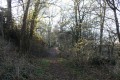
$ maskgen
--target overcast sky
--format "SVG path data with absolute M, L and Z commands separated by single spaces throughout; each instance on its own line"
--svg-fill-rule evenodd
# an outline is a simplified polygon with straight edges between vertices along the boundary
M 57 0 L 57 2 L 56 4 L 55 2 L 56 6 L 54 5 L 53 4 L 50 8 L 49 6 L 48 13 L 49 11 L 50 15 L 55 14 L 57 14 L 56 17 L 53 18 L 53 22 L 56 23 L 59 21 L 60 17 L 60 11 L 62 7 L 62 9 L 66 8 L 67 10 L 67 7 L 69 4 L 71 4 L 73 3 L 69 0 Z M 17 20 L 20 15 L 21 15 L 20 12 L 22 13 L 22 10 L 18 7 L 14 7 L 17 6 L 16 2 L 15 1 L 17 0 L 13 0 L 12 3 L 12 8 L 13 16 L 16 17 Z M 5 8 L 7 7 L 7 5 L 6 0 L 0 0 L 0 6 L 1 6 Z M 60 9 L 60 7 L 61 7 L 61 8 Z M 55 0 L 55 1 L 56 1 L 56 0 Z M 66 5 L 67 5 L 67 6 L 66 6 Z
M 60 19 L 61 13 L 60 12 L 62 8 L 63 10 L 66 9 L 66 12 L 65 11 L 66 16 L 69 16 L 70 13 L 67 11 L 67 9 L 70 9 L 72 4 L 73 7 L 73 1 L 71 0 L 51 0 L 53 1 L 57 1 L 55 4 L 57 5 L 52 5 L 51 8 L 50 6 L 48 10 L 47 8 L 47 10 L 49 14 L 49 15 L 53 15 L 56 14 L 56 15 L 52 20 L 51 22 L 53 22 L 53 25 L 51 26 L 53 26 L 57 25 Z M 17 17 L 21 16 L 22 10 L 18 7 L 13 7 L 18 5 L 16 3 L 15 1 L 17 0 L 13 0 L 12 4 L 13 2 L 12 6 L 13 8 L 12 9 L 13 15 L 17 21 L 17 19 L 20 19 Z M 5 7 L 6 9 L 7 2 L 6 4 L 6 0 L 0 0 L 0 6 Z M 108 17 L 113 18 L 114 20 L 114 15 L 113 15 L 112 11 L 107 11 L 106 13 Z M 115 27 L 114 21 L 112 25 L 110 21 L 106 21 L 108 25 Z M 120 12 L 118 12 L 118 17 L 120 21 Z M 44 20 L 49 21 L 49 19 L 47 18 Z

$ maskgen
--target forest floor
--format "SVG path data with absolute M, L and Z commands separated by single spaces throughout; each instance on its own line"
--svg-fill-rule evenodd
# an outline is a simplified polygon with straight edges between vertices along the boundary
M 106 67 L 105 66 L 97 67 L 89 67 L 91 66 L 87 67 L 89 66 L 82 68 L 78 68 L 72 67 L 72 64 L 69 64 L 65 63 L 66 61 L 65 59 L 59 58 L 48 58 L 50 59 L 45 59 L 43 60 L 47 60 L 49 61 L 48 65 L 49 64 L 45 71 L 45 72 L 41 77 L 41 78 L 36 79 L 39 80 L 120 80 L 120 78 L 113 75 L 112 72 L 109 72 L 108 67 L 110 66 Z
M 57 57 L 54 56 L 53 58 L 53 56 L 49 58 L 42 58 L 45 65 L 46 63 L 47 65 L 47 66 L 45 70 L 46 71 L 43 71 L 45 74 L 44 73 L 41 79 L 42 80 L 120 80 L 120 76 L 116 76 L 113 72 L 114 66 L 108 65 L 96 66 L 90 65 L 78 66 L 74 66 L 75 61 L 74 63 L 72 60 L 72 63 L 70 59 L 66 59 Z M 55 49 L 52 49 L 51 52 L 51 54 L 55 55 Z M 40 80 L 39 78 L 38 80 Z
M 110 71 L 114 69 L 114 67 L 109 65 L 105 66 L 91 66 L 77 67 L 73 66 L 74 61 L 72 64 L 69 60 L 62 58 L 56 57 L 54 56 L 45 58 L 33 57 L 35 56 L 27 57 L 28 56 L 19 57 L 17 52 L 14 50 L 17 48 L 13 48 L 13 46 L 7 42 L 1 39 L 0 40 L 0 80 L 120 80 L 120 76 L 119 75 L 117 76 L 113 74 L 114 73 Z M 16 79 L 18 75 L 19 79 Z
M 63 59 L 61 58 L 45 58 L 39 61 L 43 64 L 38 65 L 40 66 L 41 65 L 42 66 L 41 69 L 37 74 L 39 74 L 36 80 L 75 80 L 77 79 L 73 79 L 70 74 L 70 73 L 67 69 L 63 63 Z

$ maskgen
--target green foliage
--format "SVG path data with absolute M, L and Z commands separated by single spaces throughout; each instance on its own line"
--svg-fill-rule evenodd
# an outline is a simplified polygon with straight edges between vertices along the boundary
M 86 40 L 86 39 L 82 39 L 78 41 L 75 45 L 74 50 L 76 54 L 74 55 L 76 55 L 73 60 L 75 60 L 75 63 L 78 65 L 83 65 L 87 63 L 92 53 L 92 52 L 93 51 L 89 52 L 90 50 L 86 47 L 89 46 L 89 41 Z

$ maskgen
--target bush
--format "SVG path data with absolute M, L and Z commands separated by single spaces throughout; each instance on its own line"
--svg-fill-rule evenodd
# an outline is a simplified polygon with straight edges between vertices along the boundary
M 96 65 L 97 66 L 109 64 L 111 65 L 115 65 L 116 63 L 115 59 L 103 58 L 102 58 L 98 56 L 94 57 L 90 60 L 89 64 L 90 63 L 92 65 Z
M 16 29 L 12 29 L 11 31 L 10 29 L 9 35 L 8 35 L 10 39 L 15 45 L 19 47 L 20 45 L 20 30 Z
M 48 56 L 48 54 L 46 48 L 46 44 L 43 40 L 43 39 L 36 36 L 35 35 L 31 41 L 31 43 L 30 50 L 31 54 L 42 57 Z
M 94 55 L 95 52 L 92 48 L 92 44 L 93 46 L 94 42 L 91 42 L 85 39 L 81 39 L 83 40 L 79 40 L 77 44 L 76 42 L 74 49 L 72 50 L 76 52 L 72 53 L 76 56 L 72 57 L 76 59 L 73 60 L 77 60 L 76 63 L 78 65 L 86 65 L 89 61 Z

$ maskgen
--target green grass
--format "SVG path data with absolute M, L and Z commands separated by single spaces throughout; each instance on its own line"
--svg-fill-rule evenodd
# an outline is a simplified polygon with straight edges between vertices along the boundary
M 35 71 L 35 72 L 37 76 L 42 76 L 40 77 L 44 76 L 48 68 L 49 68 L 50 62 L 48 59 L 41 59 L 43 60 L 39 60 L 37 63 L 38 66 L 36 70 Z

